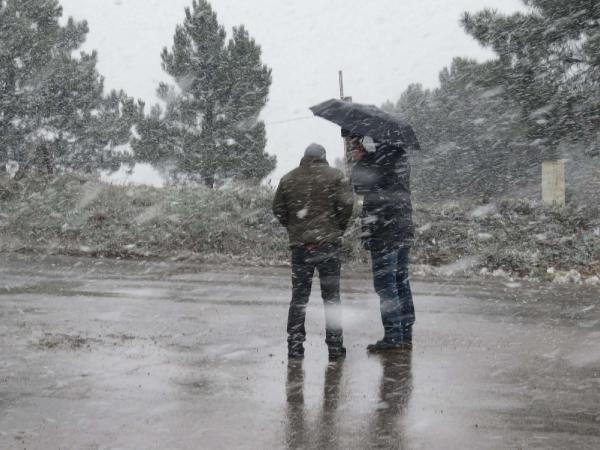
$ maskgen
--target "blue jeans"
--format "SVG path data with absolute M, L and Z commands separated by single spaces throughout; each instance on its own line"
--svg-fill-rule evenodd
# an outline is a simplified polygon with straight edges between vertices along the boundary
M 380 298 L 380 306 L 382 321 L 384 329 L 384 339 L 391 340 L 410 337 L 411 328 L 415 321 L 415 312 L 409 278 L 409 248 L 401 248 L 397 249 L 386 249 L 382 251 L 371 251 L 373 277 L 375 290 Z

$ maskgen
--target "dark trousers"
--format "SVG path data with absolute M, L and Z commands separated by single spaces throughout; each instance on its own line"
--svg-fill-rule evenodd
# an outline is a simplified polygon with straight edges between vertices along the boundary
M 332 245 L 323 245 L 321 246 L 301 246 L 293 248 L 291 257 L 292 269 L 292 297 L 289 310 L 287 330 L 288 334 L 288 344 L 293 345 L 301 345 L 305 340 L 306 335 L 305 326 L 306 309 L 311 291 L 312 281 L 315 267 L 318 271 L 322 297 L 324 302 L 326 329 L 326 342 L 328 346 L 341 346 L 343 341 L 341 318 L 341 306 L 339 285 L 340 281 L 340 269 L 341 265 L 339 247 Z
M 380 299 L 381 316 L 386 339 L 396 339 L 406 337 L 415 321 L 415 312 L 409 278 L 409 257 L 410 249 L 406 248 L 371 251 L 374 288 Z

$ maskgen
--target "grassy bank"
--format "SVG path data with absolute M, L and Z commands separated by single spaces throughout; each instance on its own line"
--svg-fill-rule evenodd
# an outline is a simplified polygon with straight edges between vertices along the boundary
M 272 194 L 268 188 L 235 187 L 214 191 L 203 187 L 185 188 L 170 187 L 161 189 L 144 186 L 117 186 L 69 175 L 56 178 L 44 178 L 13 183 L 5 183 L 0 201 L 0 250 L 48 252 L 126 257 L 187 258 L 194 254 L 201 255 L 217 254 L 264 260 L 286 259 L 286 237 L 284 232 L 273 220 L 270 210 Z
M 42 179 L 15 181 L 5 179 L 0 182 L 0 250 L 115 257 L 230 260 L 242 263 L 279 264 L 288 261 L 287 238 L 285 232 L 274 219 L 270 210 L 273 192 L 267 187 L 234 186 L 213 191 L 202 187 L 169 187 L 160 189 L 143 186 L 116 186 L 72 175 Z M 594 282 L 594 277 L 600 275 L 600 220 L 598 210 L 588 207 L 546 208 L 526 202 L 505 202 L 482 205 L 449 203 L 434 205 L 415 205 L 415 220 L 418 229 L 416 245 L 412 254 L 415 267 L 434 267 L 440 274 L 479 273 L 552 280 L 563 276 L 567 281 Z M 356 223 L 347 235 L 345 253 L 348 261 L 364 264 L 368 258 L 357 243 Z
M 569 206 L 565 208 L 553 208 L 525 201 L 503 201 L 484 205 L 459 205 L 450 203 L 434 207 L 417 204 L 418 239 L 414 256 L 418 262 L 457 271 L 475 271 L 485 274 L 493 274 L 549 280 L 557 280 L 580 277 L 580 282 L 590 278 L 590 283 L 595 283 L 595 277 L 600 275 L 600 216 L 597 208 Z

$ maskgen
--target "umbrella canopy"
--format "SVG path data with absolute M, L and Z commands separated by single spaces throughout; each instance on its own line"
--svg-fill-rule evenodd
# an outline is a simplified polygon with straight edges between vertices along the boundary
M 394 143 L 413 148 L 420 149 L 417 137 L 412 127 L 407 123 L 373 105 L 367 105 L 334 99 L 330 99 L 310 108 L 314 115 L 323 118 L 336 124 L 354 134 L 371 137 L 375 140 L 390 143 Z

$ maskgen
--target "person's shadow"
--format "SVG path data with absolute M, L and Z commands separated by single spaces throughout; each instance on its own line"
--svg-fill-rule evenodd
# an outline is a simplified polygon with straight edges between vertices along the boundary
M 336 413 L 339 399 L 341 382 L 344 364 L 343 360 L 330 363 L 326 366 L 322 408 L 321 413 L 316 423 L 318 430 L 314 432 L 307 432 L 303 390 L 304 380 L 304 371 L 301 360 L 288 362 L 288 367 L 286 388 L 287 398 L 287 416 L 286 435 L 288 448 L 292 449 L 305 448 L 336 448 L 338 439 L 337 432 Z
M 405 434 L 402 426 L 399 422 L 405 411 L 411 396 L 413 387 L 412 378 L 412 351 L 408 349 L 402 352 L 376 355 L 382 365 L 382 375 L 379 390 L 379 403 L 369 427 L 369 437 L 368 448 L 406 448 Z

